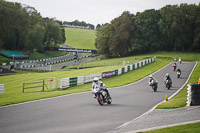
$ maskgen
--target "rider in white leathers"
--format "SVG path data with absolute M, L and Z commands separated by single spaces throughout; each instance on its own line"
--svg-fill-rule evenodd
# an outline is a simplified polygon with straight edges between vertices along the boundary
M 92 84 L 92 93 L 94 94 L 94 98 L 96 98 L 96 93 L 100 88 L 104 90 L 107 94 L 109 97 L 110 95 L 107 88 L 106 89 L 105 85 L 99 78 L 95 77 Z
M 153 83 L 154 79 L 151 74 L 150 76 L 149 74 L 149 80 L 148 81 L 150 87 Z
M 100 85 L 99 78 L 95 77 L 93 80 L 92 87 L 92 93 L 94 94 L 94 98 L 96 98 L 96 97 L 95 93 L 99 90 L 97 89 L 100 89 Z

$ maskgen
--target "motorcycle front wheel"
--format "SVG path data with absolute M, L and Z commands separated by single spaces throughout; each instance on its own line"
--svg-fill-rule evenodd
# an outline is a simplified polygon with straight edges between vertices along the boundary
M 98 102 L 100 105 L 104 105 L 103 96 L 102 94 L 99 94 L 97 97 Z
M 152 86 L 152 87 L 155 93 L 157 90 L 157 85 L 156 85 Z
M 168 90 L 170 89 L 170 85 L 168 83 L 166 86 Z

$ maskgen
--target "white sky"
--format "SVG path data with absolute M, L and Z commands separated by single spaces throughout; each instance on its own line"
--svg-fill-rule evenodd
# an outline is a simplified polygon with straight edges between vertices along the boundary
M 19 3 L 28 5 L 35 8 L 40 13 L 42 17 L 46 17 L 55 18 L 58 20 L 66 21 L 70 22 L 75 20 L 84 21 L 88 23 L 92 24 L 96 26 L 98 24 L 110 23 L 110 21 L 119 16 L 124 12 L 122 11 L 130 11 L 130 13 L 136 14 L 136 12 L 143 12 L 144 10 L 151 9 L 159 9 L 165 6 L 170 4 L 173 5 L 183 3 L 194 4 L 198 5 L 200 2 L 200 0 L 5 0 L 8 1 L 17 2 Z

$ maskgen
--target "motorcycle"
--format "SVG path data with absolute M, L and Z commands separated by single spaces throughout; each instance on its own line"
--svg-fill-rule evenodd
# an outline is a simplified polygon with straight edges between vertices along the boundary
M 173 71 L 177 70 L 176 69 L 176 65 L 173 65 Z
M 151 84 L 150 86 L 151 86 L 155 93 L 157 91 L 158 85 L 157 81 L 158 80 L 154 79 Z
M 167 79 L 165 83 L 166 84 L 166 88 L 169 89 L 170 89 L 171 85 L 172 87 L 172 83 L 171 79 Z
M 177 72 L 177 77 L 180 78 L 181 73 L 178 71 Z
M 112 100 L 112 99 L 108 93 L 108 91 L 106 91 L 106 89 L 99 88 L 101 89 L 96 89 L 94 92 L 94 93 L 96 96 L 96 98 L 98 102 L 100 105 L 104 105 L 105 103 L 110 104 L 111 104 Z

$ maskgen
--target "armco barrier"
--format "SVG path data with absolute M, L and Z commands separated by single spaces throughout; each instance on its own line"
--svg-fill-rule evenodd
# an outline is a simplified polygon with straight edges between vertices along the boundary
M 135 68 L 135 64 L 132 64 L 132 70 L 136 69 Z
M 122 73 L 122 68 L 118 69 L 118 75 L 121 75 Z
M 69 78 L 70 86 L 71 87 L 78 85 L 77 84 L 77 77 L 72 77 L 74 78 Z
M 122 70 L 122 74 L 125 73 L 125 68 L 123 66 Z
M 102 79 L 102 74 L 100 73 L 96 74 L 93 74 L 85 76 L 85 83 L 92 82 L 95 77 L 99 77 L 97 78 Z
M 69 78 L 64 78 L 60 80 L 60 89 L 64 89 L 70 87 L 70 85 Z
M 115 72 L 115 76 L 119 75 L 118 74 L 118 70 L 113 71 Z
M 149 59 L 147 59 L 139 62 L 137 63 L 132 64 L 128 66 L 126 66 L 122 68 L 115 70 L 101 73 L 88 75 L 86 76 L 82 76 L 70 78 L 64 78 L 60 80 L 60 88 L 63 89 L 74 86 L 79 85 L 90 82 L 92 82 L 95 77 L 98 77 L 99 79 L 106 78 L 111 78 L 109 77 L 120 75 L 126 72 L 128 72 L 132 70 L 134 70 L 140 67 L 145 66 L 145 65 L 155 61 L 155 59 L 153 58 Z
M 77 85 L 81 85 L 85 83 L 85 78 L 86 80 L 85 76 L 79 76 L 77 81 Z
M 4 92 L 4 84 L 0 84 L 0 94 L 3 94 Z

